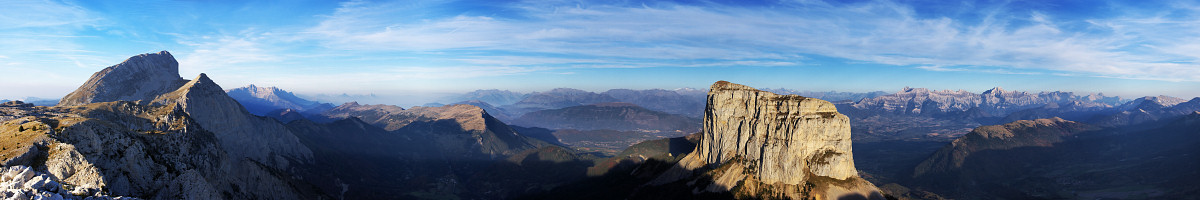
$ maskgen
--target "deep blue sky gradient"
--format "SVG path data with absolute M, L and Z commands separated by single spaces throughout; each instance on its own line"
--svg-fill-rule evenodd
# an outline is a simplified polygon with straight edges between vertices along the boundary
M 412 104 L 434 95 L 494 88 L 527 92 L 567 87 L 589 90 L 705 87 L 719 79 L 760 87 L 821 91 L 896 91 L 905 86 L 980 92 L 998 85 L 1010 90 L 1098 92 L 1130 98 L 1162 94 L 1188 98 L 1200 95 L 1200 5 L 1195 1 L 898 1 L 876 0 L 713 1 L 693 0 L 667 1 L 125 1 L 6 0 L 0 8 L 0 78 L 0 100 L 33 97 L 57 98 L 74 89 L 94 72 L 137 54 L 169 50 L 180 60 L 184 79 L 206 73 L 227 89 L 252 84 L 276 86 L 302 94 L 377 94 L 396 104 Z

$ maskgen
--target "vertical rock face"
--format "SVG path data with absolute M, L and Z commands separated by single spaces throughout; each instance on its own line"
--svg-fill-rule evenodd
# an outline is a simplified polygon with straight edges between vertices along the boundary
M 145 100 L 152 100 L 159 95 L 172 91 L 187 82 L 178 75 L 178 63 L 168 51 L 163 51 L 156 53 L 151 53 L 134 56 L 117 65 L 111 66 L 93 74 L 86 83 L 60 100 L 58 106 L 74 106 L 98 102 L 106 102 L 122 100 L 130 101 Z
M 745 164 L 757 166 L 758 170 L 752 171 L 763 183 L 804 184 L 808 173 L 843 180 L 858 175 L 852 160 L 849 118 L 839 113 L 831 102 L 794 95 L 779 95 L 745 86 L 722 81 L 714 84 L 708 96 L 708 108 L 705 115 L 703 136 L 697 150 L 699 158 L 709 165 L 722 163 L 740 157 Z
M 727 192 L 735 198 L 756 199 L 885 199 L 878 188 L 858 176 L 853 161 L 849 118 L 837 112 L 836 107 L 828 101 L 795 95 L 781 95 L 723 81 L 713 84 L 709 92 L 703 130 L 694 151 L 685 156 L 672 168 L 663 172 L 645 187 L 678 187 L 683 184 L 692 189 L 692 194 L 710 193 L 721 194 Z
M 289 160 L 298 161 L 306 161 L 311 159 L 311 151 L 305 146 L 282 124 L 273 122 L 266 118 L 252 115 L 235 100 L 226 95 L 225 91 L 204 74 L 200 74 L 198 77 L 173 92 L 161 95 L 155 102 L 167 105 L 177 103 L 194 119 L 205 129 L 213 132 L 220 141 L 223 147 L 235 158 L 248 157 L 275 167 L 286 168 L 289 164 Z
M 0 119 L 9 121 L 0 124 L 0 135 L 10 138 L 18 134 L 27 138 L 0 140 L 0 145 L 19 147 L 37 145 L 37 156 L 31 161 L 17 160 L 13 163 L 26 162 L 33 166 L 44 165 L 44 170 L 65 184 L 71 185 L 87 195 L 102 191 L 114 194 L 162 199 L 289 199 L 316 198 L 303 182 L 288 174 L 300 165 L 312 163 L 312 151 L 280 122 L 252 115 L 203 73 L 190 82 L 179 77 L 178 64 L 170 54 L 163 52 L 138 55 L 94 74 L 84 85 L 62 99 L 58 107 L 2 107 Z M 4 126 L 27 114 L 38 121 L 36 128 Z M 1 158 L 21 157 L 13 148 L 4 148 L 0 153 Z

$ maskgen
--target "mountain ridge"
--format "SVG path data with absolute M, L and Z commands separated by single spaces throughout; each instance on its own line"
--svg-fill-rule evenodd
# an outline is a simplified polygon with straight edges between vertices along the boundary
M 178 63 L 170 53 L 166 51 L 156 53 L 150 53 L 133 56 L 119 64 L 108 67 L 95 73 L 81 86 L 61 99 L 58 105 L 63 106 L 74 106 L 96 102 L 105 102 L 121 100 L 131 101 L 146 100 L 152 100 L 159 95 L 176 89 L 187 82 L 178 75 Z
M 250 113 L 261 116 L 273 111 L 284 109 L 291 109 L 299 112 L 318 113 L 324 110 L 334 107 L 332 104 L 322 103 L 301 98 L 292 93 L 276 87 L 262 87 L 252 84 L 246 86 L 227 90 L 226 93 L 232 98 L 236 100 L 244 106 Z

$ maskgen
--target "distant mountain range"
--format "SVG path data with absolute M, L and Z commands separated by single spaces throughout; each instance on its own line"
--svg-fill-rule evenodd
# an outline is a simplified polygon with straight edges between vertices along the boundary
M 565 129 L 592 130 L 605 129 L 631 131 L 635 130 L 661 132 L 676 132 L 682 135 L 699 131 L 700 125 L 700 120 L 651 110 L 629 103 L 599 103 L 590 105 L 574 106 L 563 108 L 537 111 L 526 114 L 512 121 L 512 124 L 535 127 L 542 127 L 554 129 Z
M 763 88 L 762 90 L 780 94 L 791 94 L 822 99 L 833 102 L 846 101 L 856 101 L 868 98 L 872 98 L 889 94 L 886 92 L 880 91 L 868 92 L 864 93 L 850 92 L 824 91 L 825 92 L 813 91 L 803 91 L 781 88 Z
M 298 97 L 292 93 L 275 87 L 261 87 L 251 84 L 251 85 L 239 88 L 229 89 L 226 93 L 233 98 L 242 104 L 250 113 L 261 116 L 273 111 L 284 109 L 288 109 L 300 112 L 309 112 L 318 113 L 333 108 L 332 104 L 316 102 L 308 100 Z
M 455 102 L 476 101 L 485 102 L 491 105 L 510 105 L 518 102 L 530 96 L 530 94 L 509 91 L 507 90 L 490 89 L 488 90 L 477 90 L 460 95 L 450 97 L 442 102 Z
M 953 91 L 947 90 L 936 91 L 923 88 L 906 88 L 897 93 L 864 99 L 853 103 L 851 107 L 858 110 L 866 110 L 873 112 L 912 115 L 936 115 L 966 112 L 973 108 L 979 108 L 986 114 L 993 116 L 1003 116 L 1016 111 L 1041 106 L 1052 103 L 1061 103 L 1076 101 L 1086 103 L 1085 105 L 1094 107 L 1115 106 L 1113 103 L 1119 102 L 1118 97 L 1109 97 L 1098 95 L 1079 96 L 1069 92 L 1048 92 L 1032 93 L 1017 91 L 1006 91 L 999 87 L 991 89 L 979 94 L 969 92 L 962 90 Z
M 608 95 L 600 94 L 576 89 L 564 88 L 559 88 L 548 91 L 530 94 L 528 97 L 511 105 L 505 105 L 499 106 L 516 117 L 527 113 L 542 110 L 563 108 L 567 107 L 609 102 L 619 102 L 619 100 Z
M 34 97 L 26 97 L 28 98 L 14 100 L 4 99 L 0 99 L 0 103 L 8 102 L 13 101 L 23 101 L 21 102 L 32 104 L 36 106 L 54 106 L 58 104 L 59 100 L 60 99 L 46 99 Z

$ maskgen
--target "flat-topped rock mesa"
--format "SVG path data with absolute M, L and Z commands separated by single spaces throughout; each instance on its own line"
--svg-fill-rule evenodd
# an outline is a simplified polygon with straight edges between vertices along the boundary
M 779 95 L 728 82 L 719 82 L 714 84 L 709 95 L 709 108 L 705 115 L 703 135 L 697 151 L 698 155 L 708 164 L 720 164 L 740 156 L 747 163 L 757 164 L 760 168 L 754 172 L 765 183 L 803 184 L 808 173 L 839 179 L 845 179 L 857 175 L 852 159 L 849 118 L 837 112 L 836 107 L 828 101 L 794 95 Z
M 696 150 L 679 161 L 679 168 L 668 171 L 650 184 L 678 183 L 684 176 L 699 177 L 711 177 L 712 183 L 706 186 L 690 184 L 698 191 L 715 192 L 732 192 L 736 198 L 766 198 L 815 199 L 858 198 L 883 199 L 882 195 L 875 186 L 859 177 L 854 166 L 851 142 L 849 118 L 839 113 L 834 105 L 828 101 L 795 95 L 780 95 L 729 82 L 721 81 L 712 85 L 708 98 L 703 129 Z M 695 172 L 707 171 L 698 176 Z
M 173 91 L 188 82 L 179 76 L 178 63 L 170 53 L 166 51 L 155 53 L 142 54 L 131 57 L 119 64 L 108 67 L 95 73 L 82 85 L 76 90 L 70 93 L 59 101 L 58 106 L 74 106 L 98 102 L 151 100 L 155 99 L 158 95 Z

